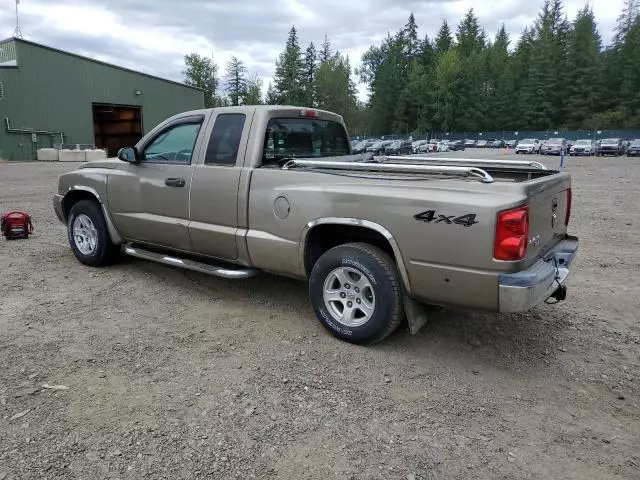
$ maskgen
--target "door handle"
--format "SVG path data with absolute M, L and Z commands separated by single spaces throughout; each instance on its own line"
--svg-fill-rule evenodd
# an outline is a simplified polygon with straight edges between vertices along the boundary
M 166 186 L 175 187 L 183 187 L 187 184 L 184 178 L 168 178 L 166 179 L 165 180 L 165 184 Z

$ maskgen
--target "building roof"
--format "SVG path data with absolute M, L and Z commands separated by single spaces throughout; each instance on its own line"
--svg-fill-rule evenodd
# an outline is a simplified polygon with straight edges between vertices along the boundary
M 10 41 L 26 44 L 58 53 L 77 58 L 87 61 L 123 71 L 140 75 L 150 78 L 173 84 L 199 91 L 203 91 L 203 89 L 172 80 L 149 74 L 124 67 L 112 64 L 77 54 L 45 45 L 15 37 L 11 37 L 0 41 L 0 45 Z

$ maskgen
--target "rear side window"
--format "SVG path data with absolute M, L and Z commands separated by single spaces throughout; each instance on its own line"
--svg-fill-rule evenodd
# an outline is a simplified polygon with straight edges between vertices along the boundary
M 340 123 L 331 121 L 308 118 L 277 118 L 269 121 L 265 138 L 262 162 L 263 166 L 277 166 L 287 159 L 300 158 L 317 158 L 350 155 L 349 141 L 344 128 Z
M 240 142 L 246 117 L 244 114 L 221 114 L 216 117 L 215 123 L 211 133 L 205 158 L 205 164 L 212 165 L 235 166 Z

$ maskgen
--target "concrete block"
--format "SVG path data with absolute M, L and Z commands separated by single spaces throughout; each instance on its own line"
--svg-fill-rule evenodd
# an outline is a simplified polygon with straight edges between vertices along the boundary
M 85 150 L 86 161 L 90 161 L 97 160 L 106 159 L 107 157 L 106 151 L 101 149 L 96 149 L 94 150 Z
M 59 150 L 54 148 L 42 148 L 37 150 L 36 155 L 37 153 L 37 161 L 59 161 L 59 155 L 58 157 Z
M 64 162 L 86 162 L 86 157 L 84 150 L 73 150 L 61 149 L 59 155 L 59 161 Z

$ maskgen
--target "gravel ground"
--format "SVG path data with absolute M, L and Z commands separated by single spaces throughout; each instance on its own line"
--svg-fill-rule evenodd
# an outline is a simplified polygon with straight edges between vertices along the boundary
M 235 283 L 128 258 L 108 269 L 88 269 L 75 260 L 50 205 L 58 174 L 74 167 L 68 164 L 0 163 L 0 210 L 21 209 L 33 214 L 36 232 L 28 241 L 0 242 L 0 479 L 99 478 L 152 478 L 415 479 L 534 478 L 557 479 L 640 478 L 640 329 L 638 324 L 640 300 L 640 160 L 624 158 L 568 158 L 566 164 L 573 175 L 574 203 L 571 231 L 581 237 L 581 250 L 569 283 L 568 300 L 556 306 L 544 305 L 529 313 L 514 315 L 443 312 L 414 337 L 404 328 L 380 345 L 359 348 L 330 337 L 315 319 L 303 283 L 266 275 Z M 469 156 L 504 155 L 501 151 L 466 151 L 447 155 Z M 544 157 L 546 164 L 557 165 L 559 159 Z

